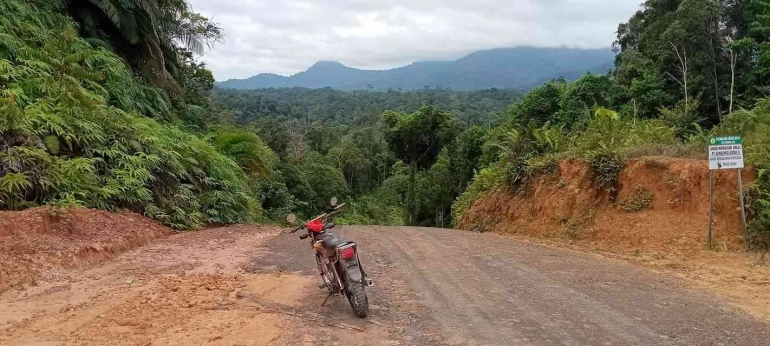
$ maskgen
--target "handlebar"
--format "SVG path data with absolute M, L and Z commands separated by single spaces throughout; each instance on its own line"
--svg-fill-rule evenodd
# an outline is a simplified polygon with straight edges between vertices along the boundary
M 334 216 L 340 213 L 345 206 L 347 204 L 343 203 L 335 207 L 331 213 L 325 213 L 318 216 L 310 220 L 311 221 L 315 221 L 319 220 L 328 216 Z
M 341 203 L 343 204 L 338 205 L 332 209 L 328 210 L 334 210 L 327 213 L 322 214 L 309 221 L 311 222 L 319 220 L 325 218 L 333 217 L 341 213 L 343 208 L 345 207 L 345 203 Z M 304 224 L 293 229 L 288 233 L 295 233 L 301 229 L 305 228 Z M 301 235 L 299 239 L 306 239 L 311 235 Z M 335 227 L 333 223 L 331 223 L 331 228 Z

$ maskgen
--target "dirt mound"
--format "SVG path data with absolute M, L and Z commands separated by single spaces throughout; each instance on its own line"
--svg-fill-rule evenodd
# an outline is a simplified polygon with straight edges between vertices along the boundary
M 597 189 L 591 178 L 590 167 L 583 160 L 573 159 L 562 162 L 556 173 L 535 179 L 526 195 L 520 195 L 504 190 L 497 190 L 474 202 L 458 223 L 462 229 L 480 228 L 502 233 L 593 242 L 620 250 L 699 251 L 703 249 L 707 235 L 709 199 L 708 165 L 706 160 L 677 159 L 662 157 L 646 157 L 627 161 L 620 175 L 619 188 L 616 195 Z M 718 247 L 734 250 L 742 250 L 743 242 L 735 171 L 721 171 L 716 173 L 714 235 Z M 756 177 L 750 170 L 744 170 L 744 180 L 749 183 Z
M 145 244 L 153 239 L 170 234 L 172 230 L 140 215 L 128 212 L 114 213 L 99 210 L 79 209 L 71 209 L 61 212 L 45 207 L 41 207 L 18 212 L 0 212 L 0 293 L 11 287 L 24 284 L 35 284 L 38 279 L 55 279 L 63 269 L 77 268 L 98 263 L 115 255 Z

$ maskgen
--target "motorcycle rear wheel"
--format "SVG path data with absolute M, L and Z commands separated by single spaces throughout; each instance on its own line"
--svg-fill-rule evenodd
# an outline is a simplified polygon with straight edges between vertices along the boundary
M 348 295 L 348 299 L 353 310 L 356 316 L 360 318 L 365 318 L 368 313 L 368 300 L 365 291 L 365 286 L 363 282 L 348 281 L 347 284 Z

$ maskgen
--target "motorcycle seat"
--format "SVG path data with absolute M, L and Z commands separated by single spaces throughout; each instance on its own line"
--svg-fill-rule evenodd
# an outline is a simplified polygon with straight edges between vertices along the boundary
M 339 245 L 343 244 L 344 242 L 337 239 L 333 234 L 327 233 L 322 240 L 322 244 L 327 248 L 335 248 Z

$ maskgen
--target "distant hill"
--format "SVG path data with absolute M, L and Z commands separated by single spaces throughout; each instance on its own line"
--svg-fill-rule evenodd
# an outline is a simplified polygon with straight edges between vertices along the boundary
M 454 61 L 432 61 L 418 62 L 402 67 L 382 71 L 364 70 L 348 67 L 338 62 L 322 61 L 315 64 L 307 70 L 288 77 L 275 74 L 260 74 L 247 79 L 235 79 L 217 83 L 219 88 L 240 89 L 279 88 L 288 87 L 320 88 L 329 87 L 341 90 L 358 90 L 367 89 L 384 90 L 391 89 L 414 90 L 423 89 L 427 86 L 431 88 L 448 88 L 454 90 L 479 90 L 493 88 L 520 89 L 529 89 L 551 79 L 562 77 L 572 81 L 587 72 L 604 74 L 613 66 L 614 54 L 610 49 L 584 49 L 517 47 L 476 52 Z

